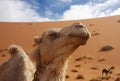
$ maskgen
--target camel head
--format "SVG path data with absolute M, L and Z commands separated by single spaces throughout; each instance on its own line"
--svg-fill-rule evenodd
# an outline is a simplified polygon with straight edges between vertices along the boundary
M 57 28 L 49 29 L 45 32 L 43 34 L 41 37 L 36 36 L 34 39 L 35 44 L 34 45 L 35 47 L 38 46 L 40 51 L 40 56 L 43 62 L 44 59 L 44 61 L 49 63 L 49 62 L 57 57 L 61 57 L 65 59 L 66 59 L 72 55 L 72 54 L 78 47 L 86 44 L 88 39 L 90 38 L 90 34 L 86 27 L 80 23 L 76 23 L 72 25 L 64 28 Z

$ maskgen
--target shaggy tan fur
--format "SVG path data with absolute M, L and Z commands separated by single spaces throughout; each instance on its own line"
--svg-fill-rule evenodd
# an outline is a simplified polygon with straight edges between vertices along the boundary
M 0 81 L 32 81 L 32 80 L 34 76 L 35 69 L 33 64 L 29 57 L 28 56 L 20 46 L 15 45 L 11 45 L 8 49 L 9 53 L 11 54 L 11 58 L 6 62 L 0 66 Z
M 64 81 L 65 77 L 65 75 L 67 67 L 67 63 L 70 57 L 75 50 L 81 45 L 85 45 L 87 41 L 90 37 L 90 33 L 89 32 L 85 27 L 85 26 L 79 23 L 76 23 L 72 25 L 64 28 L 56 28 L 47 30 L 45 33 L 43 33 L 42 37 L 35 37 L 35 42 L 34 47 L 30 54 L 30 56 L 35 65 L 37 69 L 39 81 Z

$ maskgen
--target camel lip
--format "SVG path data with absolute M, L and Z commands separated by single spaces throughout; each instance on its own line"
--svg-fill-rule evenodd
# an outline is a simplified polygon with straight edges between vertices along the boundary
M 72 37 L 76 37 L 81 39 L 86 40 L 90 38 L 89 34 L 88 34 L 85 36 L 81 36 L 77 34 L 70 34 L 67 36 Z

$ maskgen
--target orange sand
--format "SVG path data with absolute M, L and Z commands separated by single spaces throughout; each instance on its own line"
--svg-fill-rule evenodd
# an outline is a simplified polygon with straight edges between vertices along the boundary
M 120 63 L 119 65 L 120 59 L 120 36 L 119 38 L 120 32 L 120 22 L 117 21 L 120 20 L 120 16 L 113 16 L 111 17 L 100 18 L 84 20 L 68 21 L 50 22 L 33 22 L 35 23 L 29 22 L 26 23 L 18 22 L 13 23 L 9 22 L 0 22 L 0 50 L 3 49 L 7 48 L 10 45 L 15 43 L 16 44 L 22 46 L 25 51 L 29 53 L 30 49 L 31 50 L 33 42 L 33 37 L 36 35 L 41 36 L 41 35 L 46 29 L 50 28 L 65 27 L 70 25 L 76 22 L 80 22 L 84 24 L 89 30 L 92 34 L 96 34 L 94 33 L 100 34 L 98 35 L 92 36 L 92 37 L 88 42 L 86 46 L 82 46 L 77 49 L 74 53 L 74 54 L 69 63 L 67 74 L 70 77 L 65 80 L 68 81 L 89 81 L 93 78 L 101 77 L 102 76 L 101 72 L 103 68 L 109 68 L 114 65 L 115 69 L 113 69 L 113 73 L 109 75 L 112 77 L 108 80 L 101 80 L 104 81 L 113 81 L 118 77 L 120 77 L 120 75 L 116 75 L 119 74 L 120 74 Z M 1 64 L 7 60 L 10 56 L 9 56 L 8 52 L 0 52 L 0 64 Z M 106 52 L 100 52 L 99 50 L 106 45 L 110 45 L 115 48 L 114 49 L 110 51 Z M 90 57 L 93 59 L 85 58 L 79 61 L 74 61 L 78 58 L 83 56 Z M 77 79 L 75 78 L 79 75 L 83 75 L 84 79 Z M 102 62 L 97 61 L 100 59 L 105 59 L 105 61 L 100 61 Z M 73 69 L 73 70 L 77 70 L 79 72 L 74 72 L 70 71 Z M 77 65 L 82 65 L 79 67 L 74 67 Z M 91 69 L 91 68 L 95 68 L 96 69 Z

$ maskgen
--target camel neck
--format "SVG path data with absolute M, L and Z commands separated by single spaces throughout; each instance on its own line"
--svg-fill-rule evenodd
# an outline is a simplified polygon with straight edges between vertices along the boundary
M 38 77 L 39 81 L 64 81 L 65 79 L 66 70 L 67 66 L 67 61 L 62 61 L 64 60 L 58 62 L 54 62 L 50 64 L 45 66 L 40 66 L 42 65 L 38 64 L 37 69 L 36 73 L 37 72 L 38 72 L 37 75 L 38 75 L 37 79 Z

